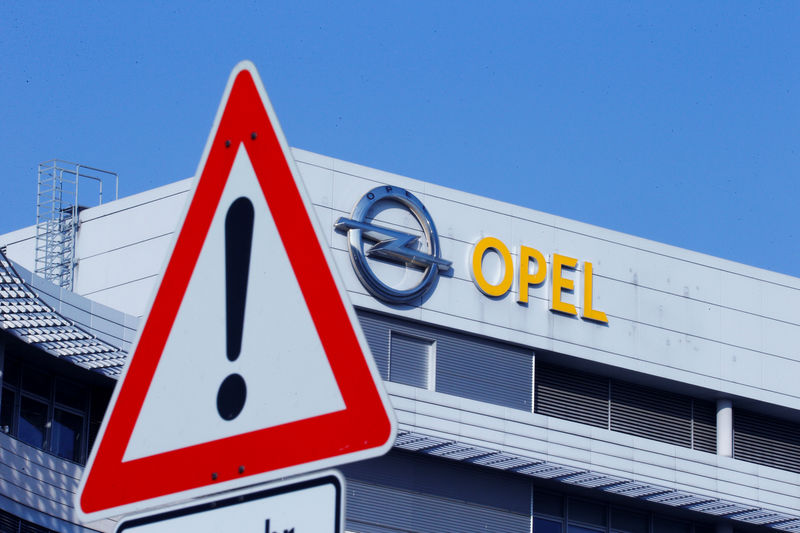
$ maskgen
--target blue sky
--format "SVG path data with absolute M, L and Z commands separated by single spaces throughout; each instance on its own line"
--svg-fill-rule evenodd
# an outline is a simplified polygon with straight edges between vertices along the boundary
M 798 207 L 800 167 L 800 2 L 567 2 L 563 3 L 403 2 L 253 2 L 112 2 L 52 3 L 20 2 L 0 6 L 0 156 L 1 166 L 0 234 L 35 222 L 36 164 L 50 158 L 61 158 L 119 172 L 122 196 L 188 177 L 195 171 L 229 72 L 240 59 L 251 59 L 259 70 L 290 145 L 795 276 L 800 276 Z

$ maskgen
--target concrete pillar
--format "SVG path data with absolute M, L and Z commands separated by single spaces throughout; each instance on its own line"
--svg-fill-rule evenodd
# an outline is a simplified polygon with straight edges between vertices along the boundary
M 732 401 L 729 399 L 718 399 L 717 403 L 716 428 L 717 454 L 726 457 L 733 457 L 733 412 Z

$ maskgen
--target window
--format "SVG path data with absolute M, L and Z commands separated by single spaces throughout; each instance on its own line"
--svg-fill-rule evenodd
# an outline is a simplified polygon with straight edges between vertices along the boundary
M 541 362 L 536 365 L 535 381 L 535 412 L 542 414 L 664 442 L 711 453 L 716 453 L 716 436 L 715 405 L 710 402 L 654 388 L 590 373 Z
M 555 493 L 534 488 L 533 501 L 533 533 L 714 533 L 713 523 L 683 521 L 670 516 L 610 505 L 604 502 L 588 500 L 581 497 Z
M 26 444 L 45 450 L 65 459 L 81 464 L 85 462 L 96 435 L 110 397 L 110 390 L 92 387 L 46 372 L 24 363 L 17 357 L 7 352 L 4 359 L 2 394 L 0 401 L 0 430 L 15 437 Z
M 391 341 L 389 359 L 389 380 L 395 382 L 426 389 L 432 388 L 436 378 L 429 374 L 434 367 L 431 360 L 434 355 L 434 345 L 432 341 L 403 334 L 392 331 L 390 335 Z

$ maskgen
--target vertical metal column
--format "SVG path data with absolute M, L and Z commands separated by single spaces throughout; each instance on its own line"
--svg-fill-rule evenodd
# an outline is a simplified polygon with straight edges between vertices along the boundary
M 717 454 L 726 457 L 733 457 L 733 414 L 732 401 L 729 399 L 717 399 L 717 432 Z

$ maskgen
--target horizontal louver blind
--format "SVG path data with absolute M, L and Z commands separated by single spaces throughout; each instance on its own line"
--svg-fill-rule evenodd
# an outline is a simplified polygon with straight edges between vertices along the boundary
M 540 363 L 536 364 L 536 388 L 535 392 L 536 412 L 544 415 L 551 416 L 604 428 L 608 428 L 608 379 L 569 369 Z
M 436 370 L 436 390 L 444 393 L 531 412 L 533 358 L 532 352 L 498 342 L 491 342 L 478 338 L 462 338 L 449 332 L 437 339 Z
M 693 402 L 693 448 L 700 451 L 711 453 L 716 453 L 716 407 L 714 403 L 695 399 Z
M 531 411 L 533 353 L 529 350 L 507 343 L 487 339 L 462 332 L 458 332 L 359 309 L 358 316 L 383 379 L 389 379 L 389 356 L 390 336 L 403 335 L 425 339 L 435 343 L 435 383 L 431 385 L 436 391 L 461 397 L 527 411 Z
M 21 519 L 5 511 L 0 510 L 0 532 L 5 533 L 55 533 L 54 531 L 27 521 Z
M 691 447 L 691 398 L 673 394 L 661 390 L 613 380 L 611 387 L 611 429 L 617 431 L 686 447 Z
M 347 530 L 357 533 L 415 532 L 422 533 L 439 533 L 449 531 L 485 531 L 530 533 L 530 516 L 484 506 L 472 505 L 467 502 L 447 499 L 412 491 L 348 480 L 346 503 Z
M 392 332 L 390 336 L 391 340 L 389 360 L 389 381 L 395 382 L 422 388 L 428 388 L 428 366 L 430 354 L 433 347 L 433 342 L 428 340 L 409 336 L 403 334 Z
M 359 312 L 357 314 L 362 330 L 365 336 L 371 352 L 382 379 L 388 380 L 389 340 L 389 326 L 385 321 L 381 320 L 380 315 L 369 313 Z
M 800 472 L 800 424 L 785 420 L 781 420 L 744 410 L 734 409 L 734 458 L 796 472 Z

